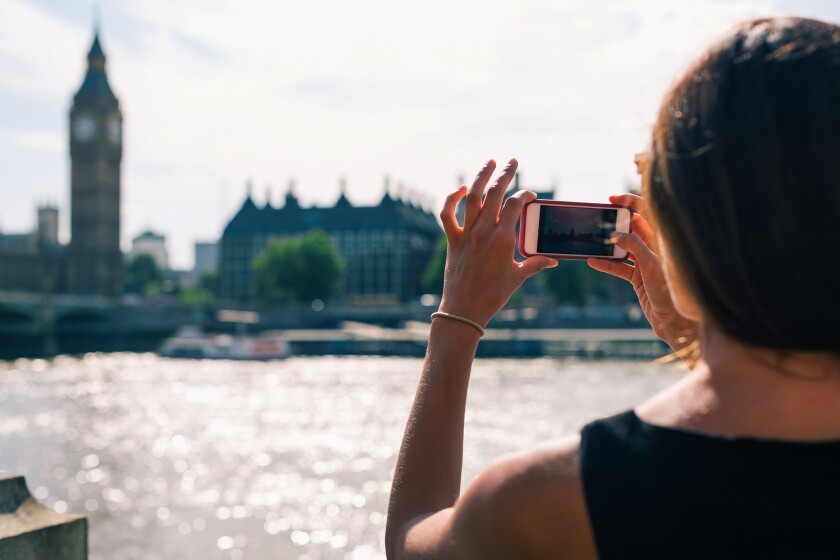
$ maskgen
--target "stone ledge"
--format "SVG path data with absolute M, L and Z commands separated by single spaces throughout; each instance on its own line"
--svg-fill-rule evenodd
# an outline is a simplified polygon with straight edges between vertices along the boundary
M 57 513 L 39 503 L 30 495 L 23 476 L 0 475 L 0 558 L 13 558 L 17 560 L 83 560 L 87 558 L 87 519 L 82 515 Z

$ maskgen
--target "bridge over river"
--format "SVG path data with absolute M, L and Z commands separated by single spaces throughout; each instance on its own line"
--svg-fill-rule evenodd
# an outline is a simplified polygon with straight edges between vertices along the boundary
M 10 359 L 23 356 L 33 357 L 83 353 L 91 351 L 147 351 L 155 349 L 165 337 L 169 336 L 188 319 L 182 307 L 128 304 L 119 300 L 92 296 L 56 295 L 0 291 L 0 359 Z
M 259 313 L 251 311 L 243 313 L 254 318 L 249 325 L 224 318 L 225 314 L 243 315 L 241 311 L 206 309 L 193 316 L 183 305 L 158 301 L 147 302 L 72 295 L 49 295 L 0 291 L 0 359 L 14 359 L 20 357 L 50 357 L 60 354 L 80 354 L 88 352 L 145 352 L 157 350 L 164 339 L 176 332 L 181 325 L 200 324 L 212 332 L 258 332 L 269 331 L 287 341 L 295 355 L 380 355 L 423 356 L 428 334 L 428 309 L 373 309 L 337 307 L 321 314 L 290 306 Z M 654 358 L 667 353 L 667 347 L 657 339 L 646 323 L 639 321 L 587 321 L 586 317 L 577 317 L 567 322 L 541 328 L 493 322 L 479 348 L 478 355 L 484 357 L 511 357 L 562 356 L 630 358 Z

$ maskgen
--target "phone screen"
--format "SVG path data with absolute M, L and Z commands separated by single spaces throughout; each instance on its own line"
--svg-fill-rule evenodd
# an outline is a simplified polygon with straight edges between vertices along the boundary
M 537 239 L 537 252 L 542 253 L 580 255 L 613 256 L 615 245 L 609 242 L 610 235 L 616 228 L 618 209 L 587 208 L 551 205 L 540 205 L 539 229 Z

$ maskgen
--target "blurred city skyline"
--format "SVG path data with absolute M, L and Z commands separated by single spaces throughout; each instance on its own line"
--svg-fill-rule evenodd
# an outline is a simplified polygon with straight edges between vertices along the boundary
M 346 195 L 355 204 L 371 204 L 381 197 L 386 174 L 437 208 L 461 175 L 469 179 L 487 158 L 519 158 L 525 188 L 557 187 L 560 199 L 602 201 L 634 179 L 633 153 L 643 149 L 660 100 L 675 75 L 716 36 L 743 18 L 787 14 L 839 21 L 840 5 L 826 0 L 702 0 L 665 4 L 651 0 L 482 2 L 480 10 L 461 0 L 407 5 L 380 2 L 279 4 L 270 2 L 131 0 L 101 0 L 99 4 L 100 35 L 108 60 L 108 76 L 124 113 L 122 240 L 125 250 L 131 238 L 148 228 L 165 235 L 175 268 L 191 267 L 193 241 L 215 240 L 244 198 L 246 181 L 253 180 L 253 199 L 263 205 L 269 185 L 273 205 L 280 205 L 291 178 L 303 205 L 331 205 L 339 195 L 339 179 L 346 176 Z M 0 15 L 0 232 L 20 232 L 34 228 L 36 204 L 52 201 L 60 207 L 62 238 L 67 241 L 69 218 L 68 112 L 73 94 L 81 83 L 94 30 L 92 1 L 3 0 Z

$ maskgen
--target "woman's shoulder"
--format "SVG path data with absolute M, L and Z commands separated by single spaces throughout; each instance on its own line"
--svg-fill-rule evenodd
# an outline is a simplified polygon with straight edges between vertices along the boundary
M 479 475 L 464 495 L 462 507 L 471 509 L 468 515 L 458 516 L 477 525 L 461 529 L 480 532 L 491 531 L 498 535 L 499 543 L 516 551 L 528 550 L 526 556 L 536 558 L 596 558 L 595 547 L 588 519 L 579 470 L 580 435 L 573 435 L 541 446 L 529 451 L 502 457 Z

